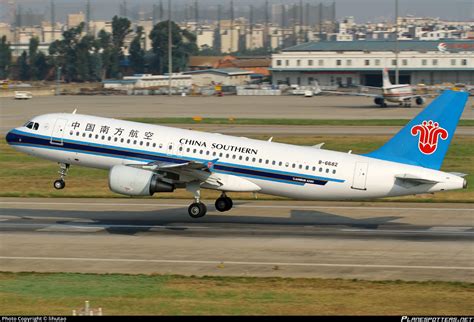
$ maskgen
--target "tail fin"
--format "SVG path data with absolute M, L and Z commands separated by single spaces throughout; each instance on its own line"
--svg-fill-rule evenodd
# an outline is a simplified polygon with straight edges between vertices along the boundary
M 468 93 L 446 90 L 403 128 L 391 139 L 384 145 L 380 148 L 366 155 L 366 156 L 379 159 L 420 166 L 438 170 L 441 166 L 468 98 Z
M 392 83 L 390 81 L 388 70 L 389 69 L 385 68 L 383 70 L 383 86 L 384 88 L 389 87 L 393 86 L 392 85 Z

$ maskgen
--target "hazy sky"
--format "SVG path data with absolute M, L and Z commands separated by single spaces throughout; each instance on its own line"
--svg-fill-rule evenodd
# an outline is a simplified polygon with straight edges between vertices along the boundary
M 418 16 L 425 16 L 440 17 L 447 20 L 474 21 L 474 0 L 399 0 L 399 11 L 400 15 L 412 14 Z M 393 20 L 395 4 L 395 0 L 336 0 L 336 15 L 338 19 L 347 16 L 354 16 L 357 22 Z M 108 19 L 119 12 L 119 5 L 124 0 L 90 0 L 93 11 L 92 19 Z M 8 1 L 13 1 L 17 4 L 21 4 L 24 9 L 30 8 L 39 13 L 43 13 L 48 19 L 50 14 L 50 0 L 0 0 L 0 19 L 4 19 L 8 11 L 6 5 Z M 64 21 L 66 13 L 84 11 L 86 0 L 54 0 L 56 4 L 56 10 L 57 20 Z M 158 4 L 161 0 L 127 0 L 127 8 L 138 7 L 144 11 L 150 11 L 153 3 Z M 229 6 L 230 0 L 198 0 L 200 6 L 222 4 L 225 9 Z M 234 0 L 234 6 L 247 6 L 251 4 L 258 6 L 264 4 L 265 0 Z M 173 7 L 182 7 L 186 3 L 191 3 L 195 0 L 172 0 Z M 299 3 L 299 0 L 269 0 L 269 4 L 294 3 Z M 328 4 L 333 0 L 322 1 L 318 0 L 303 0 L 303 3 L 317 4 L 321 2 Z M 163 0 L 163 5 L 167 6 L 167 0 Z

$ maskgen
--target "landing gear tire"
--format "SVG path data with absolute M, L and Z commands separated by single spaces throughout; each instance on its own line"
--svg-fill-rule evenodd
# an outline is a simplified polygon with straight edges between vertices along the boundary
M 223 212 L 230 210 L 233 206 L 233 202 L 231 198 L 227 197 L 219 197 L 216 201 L 215 203 L 215 207 L 218 211 Z
M 53 185 L 55 189 L 59 190 L 64 189 L 64 188 L 66 184 L 64 180 L 60 179 L 55 181 L 54 181 Z
M 194 203 L 189 206 L 188 211 L 189 215 L 193 218 L 199 218 L 205 216 L 207 209 L 206 205 L 200 202 L 198 203 Z

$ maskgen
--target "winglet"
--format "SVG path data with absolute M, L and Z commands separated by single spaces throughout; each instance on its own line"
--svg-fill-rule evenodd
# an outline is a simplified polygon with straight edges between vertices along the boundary
M 212 160 L 211 160 L 207 162 L 207 167 L 209 170 L 213 170 L 214 169 L 214 165 L 216 164 L 219 159 L 217 158 Z

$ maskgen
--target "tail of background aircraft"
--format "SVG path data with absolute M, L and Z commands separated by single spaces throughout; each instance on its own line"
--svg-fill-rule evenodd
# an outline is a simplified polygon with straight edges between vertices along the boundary
M 383 88 L 391 87 L 392 85 L 391 81 L 390 83 L 389 73 L 387 68 L 384 68 L 383 71 Z
M 468 93 L 446 90 L 438 97 L 384 145 L 380 148 L 366 155 L 366 156 L 384 160 L 416 165 L 438 170 L 440 169 L 443 161 L 468 98 Z

